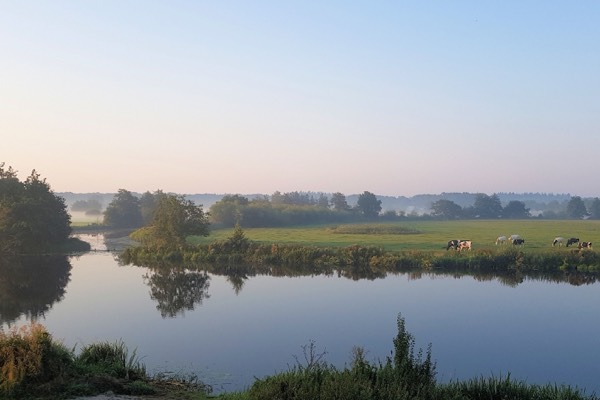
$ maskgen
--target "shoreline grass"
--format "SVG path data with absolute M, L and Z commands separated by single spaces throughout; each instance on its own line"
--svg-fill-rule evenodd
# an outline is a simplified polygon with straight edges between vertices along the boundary
M 0 399 L 65 399 L 81 396 L 90 396 L 110 391 L 114 393 L 152 398 L 200 400 L 214 398 L 226 400 L 260 400 L 283 399 L 308 400 L 350 399 L 365 400 L 394 400 L 398 399 L 427 400 L 466 399 L 472 400 L 535 399 L 547 399 L 598 400 L 595 393 L 587 394 L 584 389 L 567 385 L 538 385 L 512 379 L 509 374 L 504 377 L 481 377 L 439 384 L 436 380 L 436 364 L 433 358 L 431 343 L 426 351 L 414 349 L 415 339 L 406 329 L 404 318 L 398 314 L 397 323 L 398 332 L 393 341 L 393 352 L 384 360 L 370 362 L 365 359 L 366 350 L 354 347 L 351 362 L 341 369 L 327 363 L 324 357 L 326 353 L 318 353 L 314 343 L 303 346 L 304 359 L 296 358 L 296 364 L 287 370 L 267 377 L 259 378 L 246 390 L 212 396 L 208 385 L 196 380 L 179 379 L 175 377 L 149 377 L 136 352 L 130 352 L 122 341 L 96 343 L 84 347 L 78 355 L 53 339 L 43 326 L 34 323 L 6 333 L 0 331 Z

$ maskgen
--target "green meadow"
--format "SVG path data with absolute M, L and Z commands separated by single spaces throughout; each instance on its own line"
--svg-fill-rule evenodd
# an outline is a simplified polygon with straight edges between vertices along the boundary
M 335 225 L 323 225 L 276 228 L 243 228 L 245 236 L 250 240 L 261 243 L 291 244 L 308 246 L 343 247 L 358 244 L 364 246 L 377 246 L 389 251 L 415 250 L 420 251 L 445 252 L 447 242 L 452 239 L 472 240 L 474 251 L 481 249 L 495 249 L 503 246 L 495 246 L 496 237 L 503 235 L 519 234 L 526 241 L 522 249 L 526 251 L 565 251 L 565 247 L 552 248 L 552 240 L 559 235 L 565 238 L 577 237 L 581 240 L 600 244 L 600 221 L 596 220 L 460 220 L 458 221 L 408 221 L 388 223 L 374 223 Z M 233 228 L 228 229 L 214 229 L 208 237 L 190 237 L 191 244 L 207 244 L 217 240 L 224 240 L 233 234 Z

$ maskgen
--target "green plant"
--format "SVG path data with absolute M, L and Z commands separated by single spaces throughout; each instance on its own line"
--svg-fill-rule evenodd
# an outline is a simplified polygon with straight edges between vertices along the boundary
M 13 329 L 7 333 L 0 331 L 0 393 L 10 393 L 28 384 L 42 384 L 67 374 L 73 362 L 72 353 L 64 347 L 61 343 L 53 342 L 51 336 L 42 325 L 36 323 Z
M 140 378 L 146 376 L 146 370 L 144 365 L 137 356 L 135 348 L 130 356 L 127 346 L 120 340 L 112 343 L 108 342 L 95 343 L 90 345 L 84 346 L 76 360 L 79 364 L 87 368 L 96 373 L 103 373 L 116 378 L 130 379 L 135 380 Z

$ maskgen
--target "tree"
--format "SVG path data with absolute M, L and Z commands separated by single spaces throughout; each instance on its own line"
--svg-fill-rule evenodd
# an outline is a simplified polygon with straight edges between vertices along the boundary
M 332 194 L 331 202 L 331 206 L 332 204 L 334 210 L 339 211 L 347 211 L 351 210 L 347 202 L 345 195 L 339 192 L 337 192 Z
M 378 216 L 382 208 L 381 205 L 381 200 L 378 200 L 376 196 L 372 192 L 365 191 L 359 195 L 357 202 L 357 210 L 365 216 L 369 218 Z
M 160 189 L 152 193 L 148 191 L 142 194 L 141 198 L 139 199 L 140 209 L 142 220 L 143 225 L 147 225 L 150 224 L 153 218 L 154 212 L 159 202 L 161 197 L 165 195 Z
M 570 200 L 567 205 L 567 215 L 572 218 L 580 219 L 587 215 L 587 210 L 583 201 L 580 196 L 573 196 Z
M 590 216 L 591 218 L 596 219 L 600 219 L 600 200 L 598 197 L 594 198 L 589 208 Z
M 64 199 L 55 195 L 45 179 L 40 179 L 40 175 L 34 170 L 24 182 L 19 181 L 12 167 L 4 168 L 4 163 L 0 163 L 0 253 L 36 253 L 54 250 L 66 243 L 71 232 L 70 219 Z
M 531 217 L 530 210 L 526 207 L 524 202 L 518 201 L 510 201 L 507 205 L 503 210 L 503 217 L 510 219 L 523 219 Z
M 499 218 L 502 214 L 503 209 L 500 201 L 498 196 L 495 194 L 491 196 L 486 196 L 488 195 L 481 193 L 477 193 L 475 199 L 473 208 L 473 212 L 476 217 L 483 218 Z
M 453 201 L 444 199 L 440 199 L 432 204 L 431 207 L 432 211 L 431 216 L 449 219 L 456 219 L 461 217 L 463 211 L 461 207 Z
M 119 189 L 108 206 L 104 213 L 104 223 L 109 226 L 117 228 L 137 228 L 143 226 L 143 219 L 141 209 L 140 200 L 129 191 L 124 189 Z
M 329 206 L 329 200 L 325 194 L 321 193 L 318 198 L 316 204 L 317 202 L 317 206 L 323 208 L 328 208 Z
M 161 197 L 154 214 L 152 224 L 136 231 L 132 234 L 132 238 L 140 241 L 149 247 L 164 248 L 185 247 L 187 237 L 193 235 L 208 236 L 209 232 L 209 225 L 208 216 L 203 210 L 201 206 L 197 206 L 191 201 L 179 195 L 167 194 Z
M 210 207 L 210 215 L 213 222 L 216 223 L 232 227 L 243 222 L 245 211 L 249 203 L 249 199 L 243 196 L 235 194 L 237 195 L 226 195 Z

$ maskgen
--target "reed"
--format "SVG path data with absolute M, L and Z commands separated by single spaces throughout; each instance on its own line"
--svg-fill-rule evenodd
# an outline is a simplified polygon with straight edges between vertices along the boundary
M 74 362 L 70 352 L 63 345 L 52 340 L 51 336 L 42 325 L 34 323 L 17 328 L 13 328 L 8 333 L 0 331 L 0 392 L 9 395 L 17 393 L 26 386 L 47 382 L 65 375 Z

